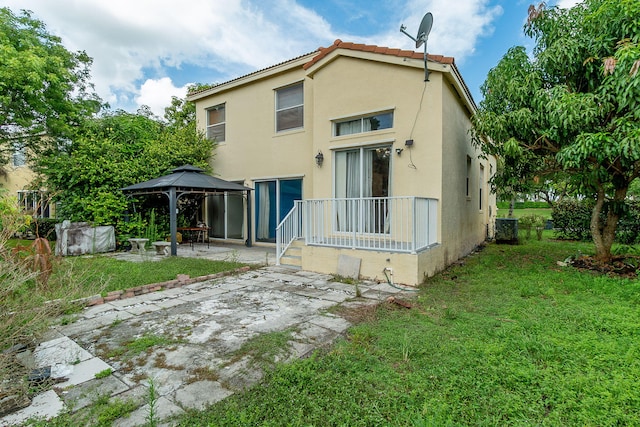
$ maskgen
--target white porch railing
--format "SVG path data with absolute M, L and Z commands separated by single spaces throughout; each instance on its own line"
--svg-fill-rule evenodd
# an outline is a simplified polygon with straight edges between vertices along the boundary
M 304 236 L 306 245 L 311 245 L 358 249 L 414 253 L 437 243 L 437 222 L 438 200 L 416 197 L 391 197 L 387 198 L 371 198 L 311 199 L 298 202 L 277 228 L 276 239 L 277 263 L 292 241 Z
M 301 227 L 302 222 L 301 207 L 302 201 L 295 201 L 293 207 L 276 228 L 276 264 L 280 266 L 280 259 L 292 242 L 301 236 L 302 226 Z

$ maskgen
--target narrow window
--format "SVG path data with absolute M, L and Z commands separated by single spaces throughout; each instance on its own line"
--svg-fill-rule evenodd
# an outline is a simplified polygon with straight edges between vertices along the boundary
M 226 133 L 226 119 L 225 104 L 221 104 L 207 110 L 207 138 L 215 141 L 219 143 L 225 141 Z
M 279 132 L 303 127 L 303 115 L 304 111 L 303 104 L 303 82 L 276 90 L 276 131 Z
M 393 112 L 387 112 L 358 118 L 335 122 L 334 131 L 334 136 L 340 136 L 373 131 L 391 128 L 393 127 Z
M 470 186 L 471 166 L 471 157 L 467 155 L 466 159 L 467 165 L 466 172 L 466 194 L 467 198 L 470 198 L 471 194 L 470 193 L 471 189 Z
M 483 188 L 485 179 L 484 178 L 484 165 L 480 165 L 479 187 L 479 210 L 483 210 Z

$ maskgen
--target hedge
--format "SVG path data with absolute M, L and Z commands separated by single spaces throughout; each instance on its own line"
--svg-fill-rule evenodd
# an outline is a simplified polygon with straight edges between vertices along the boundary
M 565 200 L 554 204 L 552 211 L 552 218 L 556 237 L 562 239 L 587 241 L 592 239 L 590 228 L 591 215 L 594 204 L 593 200 Z M 640 202 L 628 201 L 625 205 L 625 211 L 618 223 L 616 234 L 616 242 L 623 244 L 636 244 L 640 243 Z M 603 211 L 603 216 L 607 214 Z
M 544 208 L 548 208 L 551 206 L 547 202 L 526 201 L 522 202 L 515 202 L 514 208 L 517 209 Z M 498 209 L 510 209 L 510 201 L 502 201 L 496 203 Z

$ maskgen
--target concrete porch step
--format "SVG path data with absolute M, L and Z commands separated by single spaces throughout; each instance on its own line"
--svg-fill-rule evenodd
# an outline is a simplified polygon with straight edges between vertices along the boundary
M 302 263 L 302 247 L 297 245 L 291 245 L 280 259 L 280 263 L 281 265 L 297 269 L 301 269 Z

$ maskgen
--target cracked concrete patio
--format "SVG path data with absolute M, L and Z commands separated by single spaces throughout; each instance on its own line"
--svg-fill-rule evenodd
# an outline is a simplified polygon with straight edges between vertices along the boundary
M 0 419 L 0 426 L 16 425 L 32 416 L 50 417 L 65 410 L 77 411 L 92 404 L 100 395 L 135 402 L 136 408 L 129 416 L 116 420 L 115 426 L 144 425 L 149 411 L 148 394 L 149 379 L 153 380 L 158 396 L 156 405 L 157 417 L 165 420 L 190 408 L 201 409 L 257 382 L 262 378 L 262 371 L 250 356 L 238 355 L 237 350 L 250 340 L 261 334 L 286 331 L 290 333 L 288 351 L 284 359 L 293 359 L 307 356 L 317 349 L 330 345 L 352 325 L 334 309 L 338 306 L 352 308 L 376 304 L 403 292 L 384 283 L 360 282 L 357 296 L 355 286 L 334 281 L 332 276 L 276 266 L 267 266 L 237 275 L 200 282 L 181 287 L 114 301 L 84 309 L 73 323 L 54 327 L 47 338 L 34 352 L 35 367 L 52 366 L 52 377 L 58 375 L 62 382 L 55 385 L 54 389 L 36 397 L 30 407 Z M 130 343 L 151 338 L 151 346 L 137 354 L 126 347 Z M 100 379 L 95 375 L 109 369 L 113 372 Z M 265 259 L 263 253 L 256 252 L 254 258 Z

